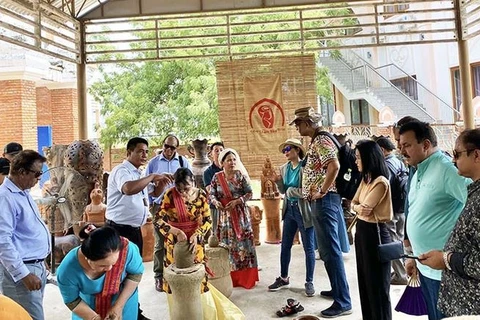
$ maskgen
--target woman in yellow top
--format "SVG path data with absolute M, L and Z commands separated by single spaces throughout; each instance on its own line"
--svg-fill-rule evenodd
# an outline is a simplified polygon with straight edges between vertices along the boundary
M 358 283 L 363 320 L 392 320 L 390 296 L 389 297 L 391 262 L 382 263 L 379 259 L 377 248 L 380 234 L 382 244 L 390 243 L 391 239 L 385 222 L 390 221 L 393 215 L 389 182 L 389 175 L 382 151 L 376 142 L 368 140 L 362 140 L 356 144 L 356 163 L 362 175 L 362 181 L 352 201 L 353 209 L 358 215 L 355 238 L 355 243 Z
M 175 186 L 167 190 L 164 195 L 160 210 L 155 215 L 154 224 L 164 236 L 165 240 L 164 244 L 167 252 L 164 262 L 165 269 L 174 262 L 173 250 L 175 243 L 183 241 L 189 241 L 191 250 L 195 250 L 195 263 L 205 263 L 204 242 L 205 235 L 211 227 L 211 223 L 210 210 L 205 192 L 194 185 L 194 180 L 193 173 L 187 168 L 179 168 L 174 175 Z M 202 284 L 202 293 L 208 291 L 207 280 L 206 276 Z M 171 294 L 171 290 L 167 282 L 164 279 L 163 286 L 164 291 Z

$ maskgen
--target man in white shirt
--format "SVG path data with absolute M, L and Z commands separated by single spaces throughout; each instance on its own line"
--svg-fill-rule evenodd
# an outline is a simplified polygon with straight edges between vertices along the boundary
M 171 183 L 171 175 L 152 173 L 142 178 L 140 167 L 147 163 L 148 149 L 148 141 L 142 138 L 137 137 L 129 140 L 127 144 L 127 159 L 113 169 L 108 179 L 106 219 L 106 225 L 110 226 L 117 230 L 120 235 L 130 240 L 138 246 L 141 254 L 143 246 L 141 227 L 146 221 L 149 212 L 148 195 L 147 186 L 150 184 L 156 185 L 160 183 Z M 148 319 L 143 316 L 139 310 L 138 319 Z

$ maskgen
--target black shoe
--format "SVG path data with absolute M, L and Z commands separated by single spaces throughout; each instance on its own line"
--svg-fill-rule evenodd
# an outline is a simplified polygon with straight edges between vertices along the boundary
M 333 291 L 331 290 L 327 291 L 321 291 L 320 294 L 321 296 L 331 298 L 333 297 Z
M 286 288 L 289 287 L 289 279 L 287 279 L 287 281 L 284 280 L 280 277 L 278 277 L 272 285 L 268 286 L 268 290 L 271 291 L 277 291 L 282 288 Z
M 335 302 L 333 305 L 326 309 L 322 311 L 321 312 L 321 317 L 328 318 L 333 318 L 341 316 L 348 315 L 352 314 L 352 308 L 347 308 L 349 309 L 344 308 L 340 308 Z

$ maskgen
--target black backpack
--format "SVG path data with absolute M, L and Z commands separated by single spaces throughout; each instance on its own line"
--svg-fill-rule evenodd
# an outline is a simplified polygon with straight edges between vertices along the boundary
M 409 175 L 408 172 L 404 166 L 397 168 L 390 162 L 386 161 L 387 166 L 389 170 L 390 176 L 389 178 L 391 190 L 392 204 L 394 213 L 404 213 L 405 202 L 408 195 L 408 191 L 407 187 Z
M 340 168 L 335 183 L 338 192 L 344 199 L 352 200 L 361 182 L 361 175 L 356 164 L 356 158 L 354 150 L 348 142 L 342 146 L 332 134 L 326 131 L 317 131 L 313 137 L 312 141 L 319 135 L 324 135 L 330 138 L 336 146 L 338 150 L 338 157 Z

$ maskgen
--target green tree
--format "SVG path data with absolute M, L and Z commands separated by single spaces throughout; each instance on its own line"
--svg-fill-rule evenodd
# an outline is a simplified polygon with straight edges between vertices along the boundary
M 173 132 L 183 141 L 201 136 L 206 137 L 215 137 L 219 134 L 218 109 L 214 68 L 212 61 L 173 60 L 161 62 L 151 62 L 132 64 L 121 64 L 112 72 L 107 71 L 108 68 L 101 68 L 103 79 L 93 84 L 90 90 L 96 100 L 102 104 L 101 112 L 105 119 L 105 125 L 101 130 L 101 143 L 105 146 L 111 146 L 117 143 L 123 143 L 133 136 L 141 136 L 150 137 L 156 144 L 167 134 Z

